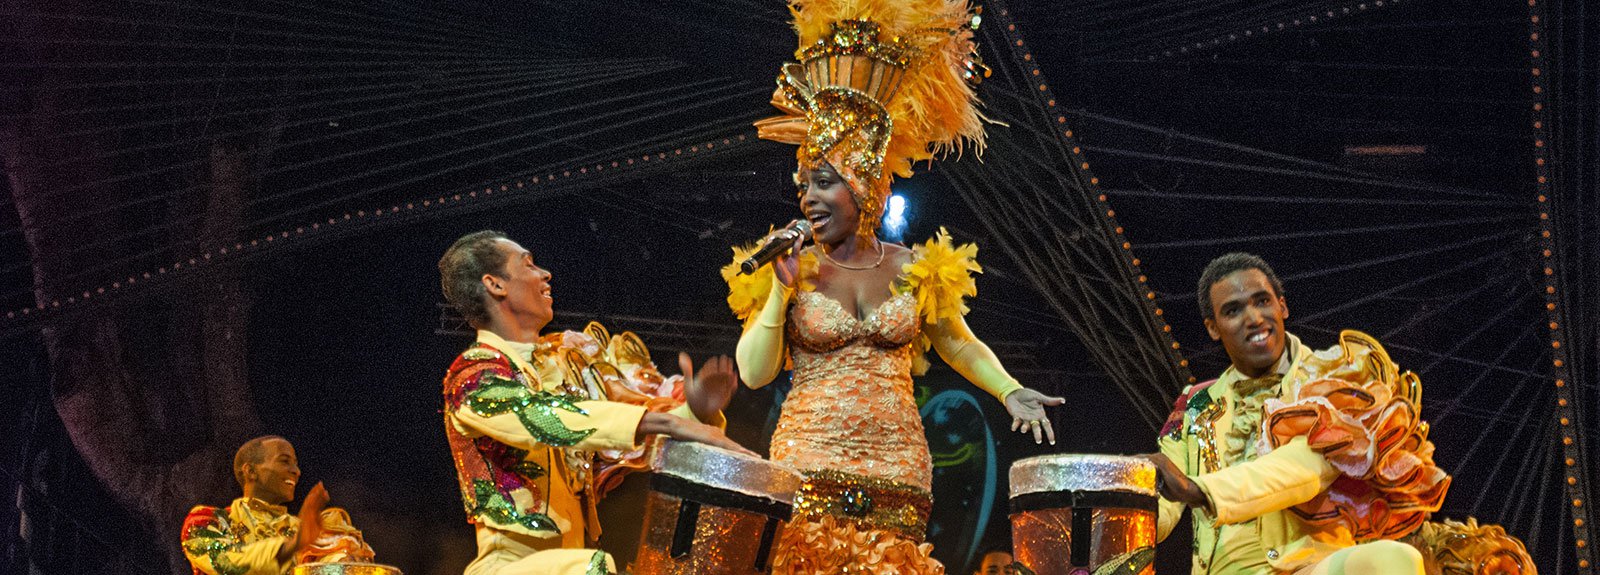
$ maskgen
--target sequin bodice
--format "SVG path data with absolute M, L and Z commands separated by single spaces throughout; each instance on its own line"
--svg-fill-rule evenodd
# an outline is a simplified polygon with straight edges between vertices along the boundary
M 922 424 L 914 398 L 911 374 L 913 351 L 910 345 L 920 329 L 916 297 L 909 292 L 893 296 L 860 320 L 848 314 L 838 302 L 818 292 L 800 291 L 789 311 L 787 334 L 794 363 L 793 387 L 785 401 L 773 440 L 772 457 L 808 471 L 833 470 L 886 479 L 927 489 L 931 484 L 930 458 Z

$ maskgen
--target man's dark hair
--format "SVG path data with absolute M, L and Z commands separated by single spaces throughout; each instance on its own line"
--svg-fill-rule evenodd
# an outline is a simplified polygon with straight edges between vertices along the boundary
M 509 238 L 501 231 L 484 230 L 465 235 L 454 242 L 441 258 L 438 265 L 441 276 L 441 285 L 444 297 L 473 327 L 483 327 L 489 320 L 486 291 L 480 279 L 486 274 L 503 275 L 508 256 L 498 246 L 498 240 Z
M 242 489 L 246 482 L 244 471 L 244 465 L 249 464 L 260 465 L 265 461 L 266 451 L 263 444 L 270 440 L 287 440 L 280 436 L 268 435 L 252 439 L 243 444 L 236 452 L 233 463 L 233 472 L 236 480 Z
M 1214 319 L 1214 312 L 1210 298 L 1210 290 L 1212 286 L 1232 273 L 1244 270 L 1253 269 L 1261 271 L 1268 279 L 1276 297 L 1284 297 L 1284 290 L 1280 280 L 1269 265 L 1259 256 L 1242 252 L 1231 252 L 1213 259 L 1205 268 L 1198 283 L 1198 303 L 1203 319 Z

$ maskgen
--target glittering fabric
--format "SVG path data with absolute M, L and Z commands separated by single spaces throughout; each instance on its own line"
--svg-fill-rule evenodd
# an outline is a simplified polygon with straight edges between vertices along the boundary
M 473 517 L 488 520 L 496 525 L 517 525 L 529 531 L 558 531 L 561 529 L 548 514 L 525 509 L 517 504 L 514 499 L 503 492 L 491 481 L 481 480 L 473 480 L 473 498 L 470 512 Z
M 1222 468 L 1221 453 L 1219 449 L 1215 426 L 1216 421 L 1227 411 L 1228 401 L 1226 397 L 1211 402 L 1208 394 L 1201 394 L 1199 398 L 1204 398 L 1206 402 L 1193 419 L 1189 432 L 1195 439 L 1204 473 L 1214 473 Z
M 1489 524 L 1480 525 L 1475 518 L 1468 518 L 1465 523 L 1449 520 L 1426 523 L 1402 541 L 1417 548 L 1422 554 L 1427 573 L 1438 575 L 1537 575 L 1537 569 L 1523 543 L 1506 532 L 1501 526 Z
M 555 446 L 570 446 L 589 436 L 594 430 L 572 430 L 567 428 L 556 414 L 555 410 L 564 410 L 575 413 L 583 413 L 572 397 L 531 390 L 527 382 L 519 377 L 506 377 L 498 373 L 488 372 L 479 377 L 477 387 L 466 394 L 465 403 L 471 409 L 486 417 L 508 413 L 516 414 L 530 434 L 542 443 Z
M 1020 495 L 1036 493 L 1086 491 L 1116 491 L 1156 497 L 1156 473 L 1154 465 L 1142 457 L 1082 454 L 1058 454 L 1024 458 L 1012 464 L 1009 474 L 1010 496 L 1014 498 Z
M 596 551 L 591 557 L 585 575 L 612 575 L 607 566 L 607 555 L 602 551 Z
M 921 542 L 924 538 L 932 502 L 931 493 L 924 489 L 887 480 L 828 470 L 811 472 L 795 497 L 795 518 L 802 520 L 816 520 L 824 516 L 833 516 L 836 521 L 847 521 L 863 528 L 897 532 L 908 540 Z
M 611 448 L 595 451 L 574 447 L 581 442 L 593 442 L 599 423 L 568 426 L 561 417 L 592 414 L 583 406 L 593 399 L 638 405 L 654 411 L 667 411 L 682 405 L 682 377 L 663 377 L 650 360 L 649 351 L 634 334 L 626 332 L 613 336 L 604 326 L 592 322 L 581 331 L 565 331 L 547 335 L 532 343 L 507 342 L 493 335 L 491 346 L 480 332 L 480 341 L 460 354 L 447 373 L 443 386 L 445 429 L 458 472 L 459 487 L 469 521 L 536 537 L 562 536 L 581 543 L 593 522 L 595 500 L 628 471 L 645 468 L 647 457 L 644 447 Z M 458 418 L 467 416 L 511 418 L 539 446 L 532 451 L 514 447 L 483 433 L 469 433 Z
M 1155 542 L 1155 514 L 1149 511 L 1107 508 L 1093 510 L 1090 533 L 1074 533 L 1071 507 L 1020 512 L 1011 516 L 1014 555 L 1017 562 L 1037 573 L 1058 574 L 1102 572 L 1101 569 L 1123 575 L 1151 575 L 1155 571 L 1151 564 Z M 1073 537 L 1089 537 L 1089 562 L 1084 565 L 1073 565 L 1070 560 Z
M 931 557 L 932 545 L 911 540 L 889 531 L 861 528 L 849 521 L 830 515 L 826 515 L 814 520 L 789 522 L 779 539 L 771 573 L 778 575 L 803 574 L 864 574 L 941 575 L 946 572 L 943 565 Z
M 228 552 L 237 550 L 256 536 L 242 523 L 237 528 L 225 510 L 207 506 L 197 506 L 188 514 L 181 532 L 183 550 L 192 564 L 200 560 L 208 562 L 214 572 L 220 575 L 241 575 L 249 571 L 250 566 L 237 564 Z M 201 575 L 205 572 L 197 564 L 193 569 L 194 575 Z M 284 536 L 280 533 L 273 532 L 270 536 Z
M 848 314 L 840 304 L 819 292 L 798 292 L 787 325 L 795 365 L 792 388 L 787 397 L 772 441 L 772 458 L 805 471 L 833 470 L 880 478 L 928 489 L 931 485 L 931 463 L 924 432 L 913 394 L 910 342 L 919 330 L 914 298 L 908 294 L 891 297 L 860 321 Z
M 702 504 L 694 528 L 693 545 L 687 554 L 673 558 L 671 551 L 682 498 L 654 491 L 647 502 L 644 517 L 644 532 L 637 559 L 628 571 L 636 575 L 736 575 L 766 573 L 771 562 L 770 552 L 765 563 L 757 564 L 761 552 L 761 535 L 767 524 L 768 516 L 757 512 Z
M 917 517 L 906 517 L 904 510 L 931 507 L 931 496 L 920 502 L 913 494 L 927 494 L 931 485 L 931 459 L 913 393 L 911 376 L 912 342 L 920 328 L 915 294 L 903 293 L 889 298 L 860 321 L 847 313 L 839 303 L 818 292 L 797 292 L 786 323 L 795 367 L 792 386 L 772 441 L 772 458 L 809 474 L 801 492 L 811 488 L 818 506 L 808 508 L 797 500 L 796 516 L 776 545 L 774 574 L 847 573 L 943 573 L 943 566 L 928 556 L 931 546 L 921 543 L 921 533 L 909 534 L 907 519 L 926 522 L 925 510 Z M 851 481 L 861 489 L 847 500 Z M 875 499 L 891 493 L 881 505 Z M 890 514 L 874 507 L 885 505 Z
M 788 466 L 700 443 L 674 441 L 669 439 L 663 442 L 653 458 L 651 466 L 655 473 L 680 478 L 699 485 L 791 505 L 801 482 L 801 474 Z
M 445 384 L 446 432 L 456 464 L 464 506 L 471 521 L 516 528 L 531 532 L 560 530 L 554 520 L 546 514 L 544 499 L 548 488 L 540 482 L 549 480 L 548 468 L 538 462 L 528 460 L 530 455 L 527 451 L 511 447 L 486 436 L 468 437 L 453 424 L 451 413 L 464 404 L 472 405 L 476 411 L 496 412 L 509 406 L 531 403 L 532 391 L 526 380 L 500 351 L 482 346 L 476 346 L 461 354 Z M 505 385 L 506 381 L 522 386 L 522 392 L 500 391 L 473 397 L 486 384 L 492 389 Z M 529 506 L 518 505 L 514 492 L 525 491 Z M 552 431 L 553 436 L 564 437 L 569 433 Z M 521 397 L 516 400 L 498 398 L 503 395 Z

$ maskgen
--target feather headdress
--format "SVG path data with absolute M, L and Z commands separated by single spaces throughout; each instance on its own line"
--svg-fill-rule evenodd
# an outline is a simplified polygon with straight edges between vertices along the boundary
M 884 212 L 892 176 L 910 177 L 913 164 L 971 145 L 981 152 L 984 137 L 983 116 L 977 111 L 975 87 L 985 72 L 972 37 L 980 19 L 965 0 L 791 0 L 789 6 L 800 42 L 795 62 L 783 65 L 771 103 L 783 114 L 757 122 L 759 137 L 800 146 L 797 155 L 802 170 L 829 164 L 848 182 L 862 216 L 858 235 L 873 234 Z

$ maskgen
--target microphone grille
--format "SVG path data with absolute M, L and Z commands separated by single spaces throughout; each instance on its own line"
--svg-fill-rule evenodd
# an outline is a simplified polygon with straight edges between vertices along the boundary
M 812 225 L 809 220 L 803 219 L 797 219 L 792 227 L 799 233 L 802 238 L 809 239 L 811 238 L 813 232 Z

